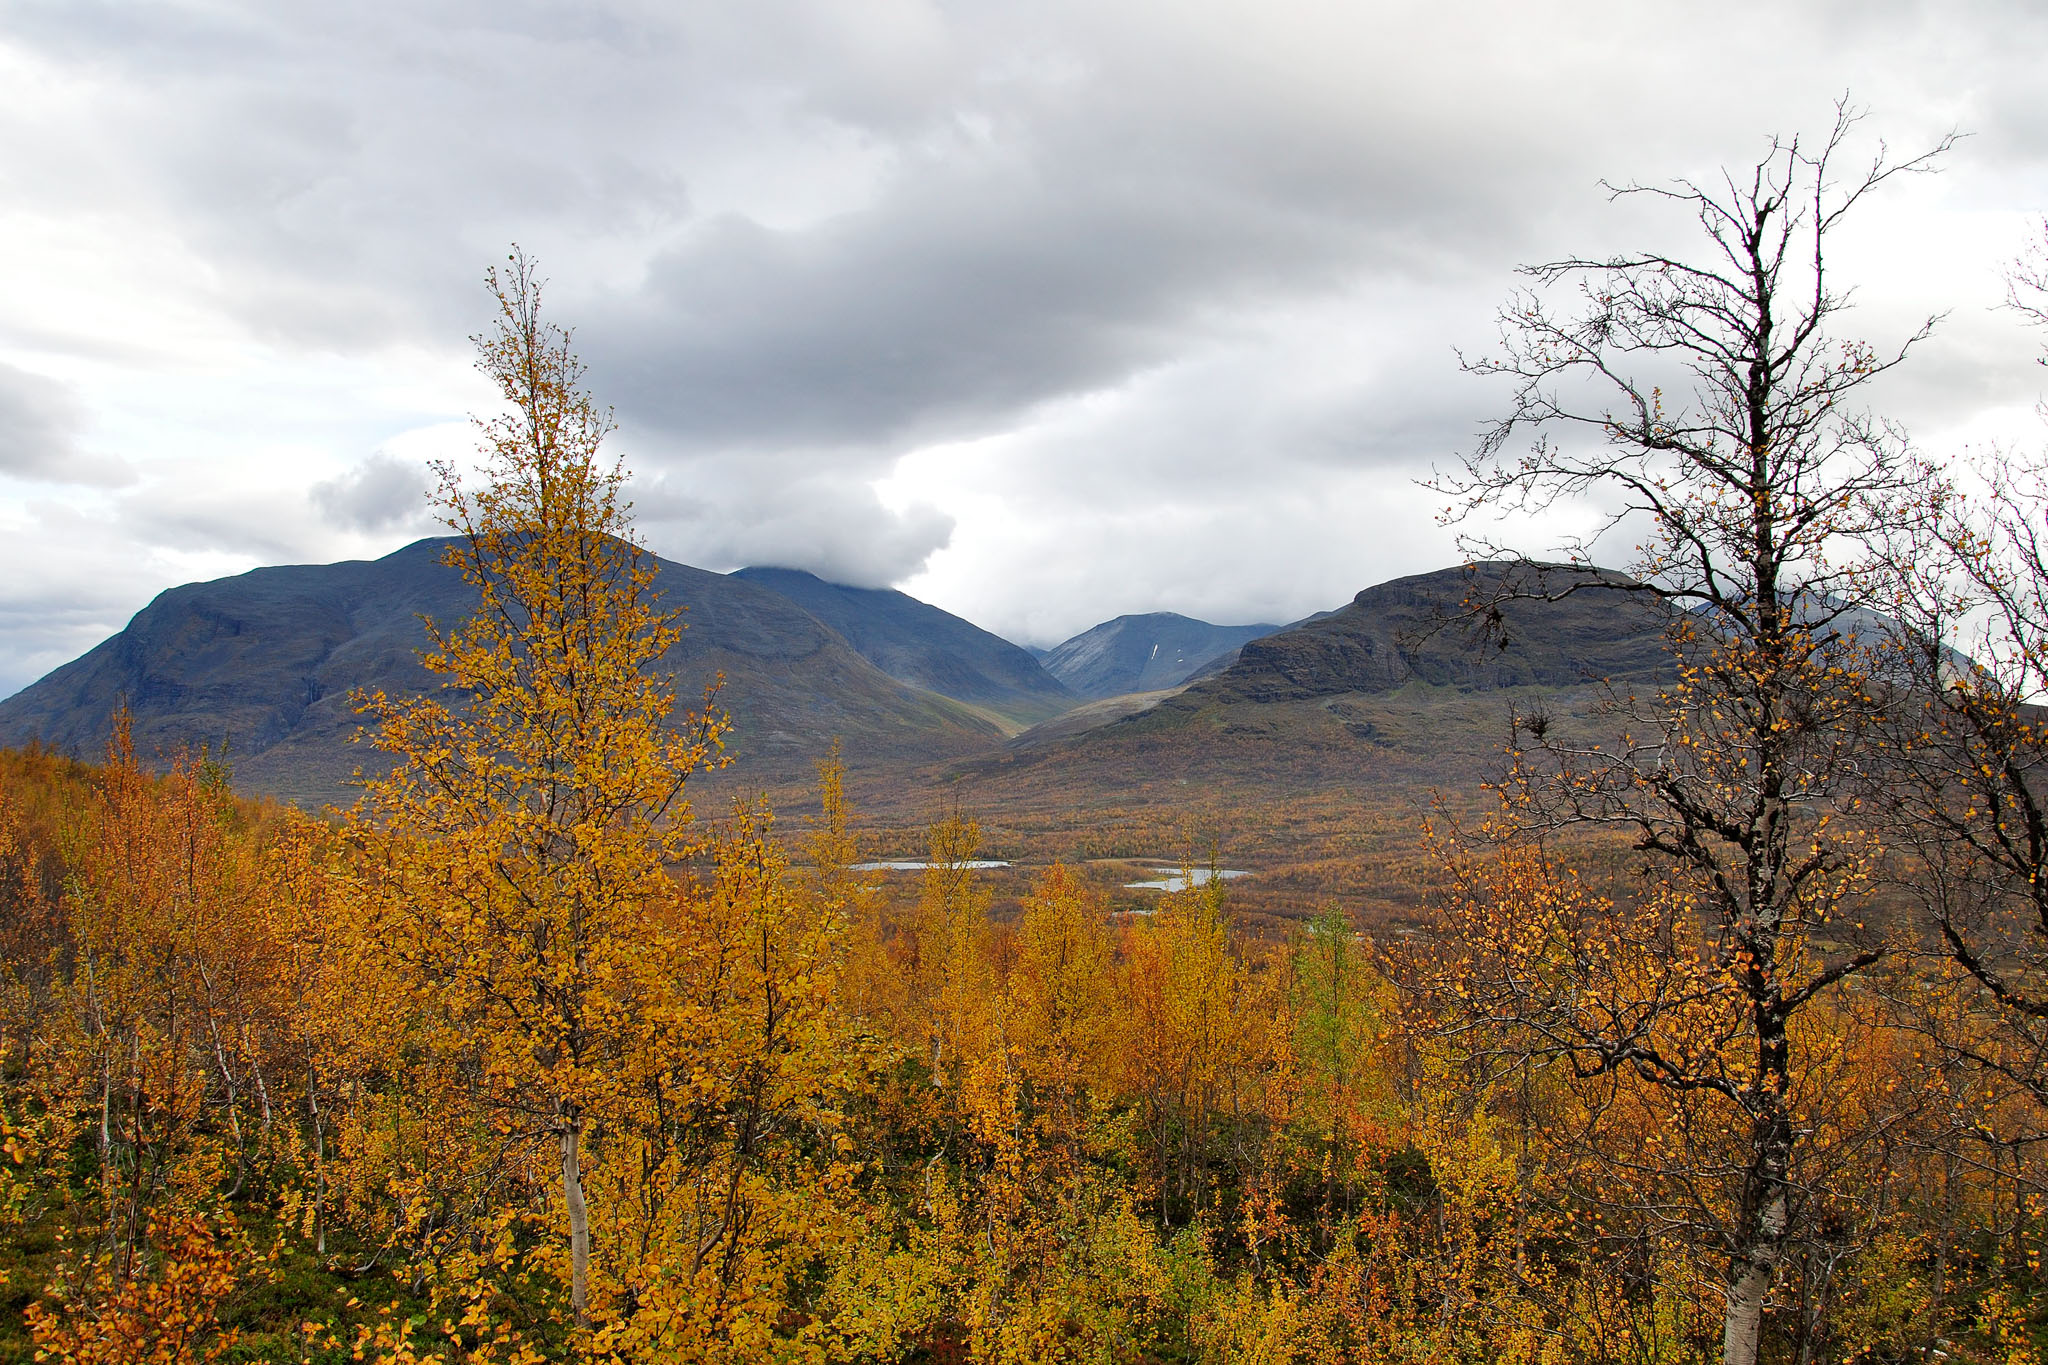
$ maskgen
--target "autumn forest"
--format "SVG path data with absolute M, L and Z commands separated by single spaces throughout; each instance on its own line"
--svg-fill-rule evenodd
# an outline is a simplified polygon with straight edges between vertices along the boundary
M 475 609 L 422 631 L 431 695 L 359 694 L 365 776 L 352 808 L 309 811 L 239 795 L 219 753 L 146 754 L 117 713 L 104 754 L 0 751 L 0 1360 L 75 1362 L 1429 1362 L 2038 1362 L 2048 1347 L 2048 712 L 2048 492 L 2032 454 L 1942 467 L 1864 405 L 1915 340 L 1881 351 L 1835 331 L 1846 297 L 1823 267 L 1833 232 L 1944 154 L 1850 163 L 1851 113 L 1817 144 L 1788 141 L 1721 183 L 1645 189 L 1688 224 L 1694 251 L 1533 266 L 1479 370 L 1511 408 L 1437 484 L 1452 519 L 1593 498 L 1636 549 L 1623 574 L 1598 568 L 1591 542 L 1538 562 L 1476 540 L 1460 624 L 1500 625 L 1518 604 L 1613 593 L 1659 614 L 1671 681 L 1608 687 L 1597 725 L 1518 708 L 1493 772 L 1403 823 L 1419 861 L 1415 933 L 1361 923 L 1337 904 L 1252 925 L 1236 916 L 1229 881 L 1194 877 L 1134 910 L 1067 862 L 1050 861 L 996 914 L 977 811 L 933 798 L 914 876 L 863 871 L 859 785 L 828 756 L 794 817 L 755 795 L 704 797 L 730 736 L 718 682 L 655 667 L 689 621 L 637 537 L 603 409 L 523 253 L 489 273 L 496 320 L 476 350 L 504 405 L 478 422 L 482 474 L 444 467 L 435 499 Z M 2013 304 L 2043 319 L 2048 255 L 2014 266 Z

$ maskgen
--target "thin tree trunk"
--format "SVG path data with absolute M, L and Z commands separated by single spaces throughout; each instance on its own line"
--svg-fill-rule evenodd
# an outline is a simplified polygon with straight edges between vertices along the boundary
M 230 1065 L 226 1057 L 220 1033 L 213 1013 L 211 985 L 202 969 L 201 976 L 207 987 L 207 1023 L 218 1067 L 227 1096 L 230 1125 L 236 1148 L 237 1176 L 228 1197 L 233 1198 L 241 1193 L 247 1176 L 247 1150 L 239 1118 L 239 1091 Z
M 104 1171 L 111 1157 L 112 1143 L 111 1097 L 113 1064 L 110 1056 L 105 1056 L 102 1063 L 102 1092 L 97 1144 L 100 1167 Z
M 259 1100 L 261 1136 L 267 1140 L 271 1129 L 273 1116 L 271 1104 L 259 1054 L 251 1044 L 248 1024 L 244 1019 L 239 1026 L 242 1054 L 250 1059 L 251 1072 Z
M 569 1216 L 572 1258 L 571 1301 L 578 1326 L 588 1326 L 587 1295 L 589 1240 L 586 1204 L 581 1180 L 579 1147 L 582 1128 L 580 1117 L 566 1121 L 561 1134 L 562 1161 L 565 1201 Z
M 316 1241 L 316 1254 L 324 1257 L 326 1253 L 324 1205 L 324 1120 L 317 1101 L 317 1091 L 313 1069 L 309 1065 L 307 1080 L 308 1105 L 315 1136 L 315 1161 L 314 1218 Z

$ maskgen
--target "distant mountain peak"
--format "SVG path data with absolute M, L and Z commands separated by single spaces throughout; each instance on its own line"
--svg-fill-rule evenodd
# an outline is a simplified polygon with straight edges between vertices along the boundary
M 1206 670 L 1250 641 L 1281 629 L 1271 624 L 1221 626 L 1172 612 L 1125 614 L 1095 626 L 1046 652 L 1042 659 L 1045 668 L 1078 696 L 1092 700 L 1174 687 Z

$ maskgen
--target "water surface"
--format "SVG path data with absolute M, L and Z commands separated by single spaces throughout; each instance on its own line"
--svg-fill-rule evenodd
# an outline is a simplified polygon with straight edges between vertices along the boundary
M 851 870 L 860 871 L 899 871 L 924 870 L 933 865 L 927 861 L 907 860 L 893 860 L 855 864 Z M 1008 867 L 1011 863 L 1000 860 L 969 860 L 957 864 L 943 865 L 969 869 L 987 869 Z
M 1175 868 L 1153 868 L 1161 879 L 1140 881 L 1124 884 L 1126 889 L 1156 889 L 1168 892 L 1177 892 L 1190 886 L 1207 886 L 1212 879 L 1228 880 L 1250 875 L 1246 870 L 1200 868 L 1187 873 Z

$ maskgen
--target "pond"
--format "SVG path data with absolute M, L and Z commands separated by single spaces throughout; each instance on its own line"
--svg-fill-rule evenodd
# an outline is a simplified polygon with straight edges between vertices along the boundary
M 851 870 L 858 871 L 903 871 L 924 870 L 932 865 L 927 861 L 900 860 L 870 862 L 854 865 Z M 953 865 L 967 869 L 986 869 L 1010 867 L 1010 862 L 998 860 L 970 860 Z
M 1201 886 L 1207 885 L 1213 879 L 1228 880 L 1250 875 L 1247 871 L 1238 870 L 1199 868 L 1187 873 L 1180 869 L 1154 867 L 1153 871 L 1160 875 L 1160 879 L 1125 883 L 1125 889 L 1156 889 L 1168 892 L 1176 892 L 1186 889 L 1188 885 Z

